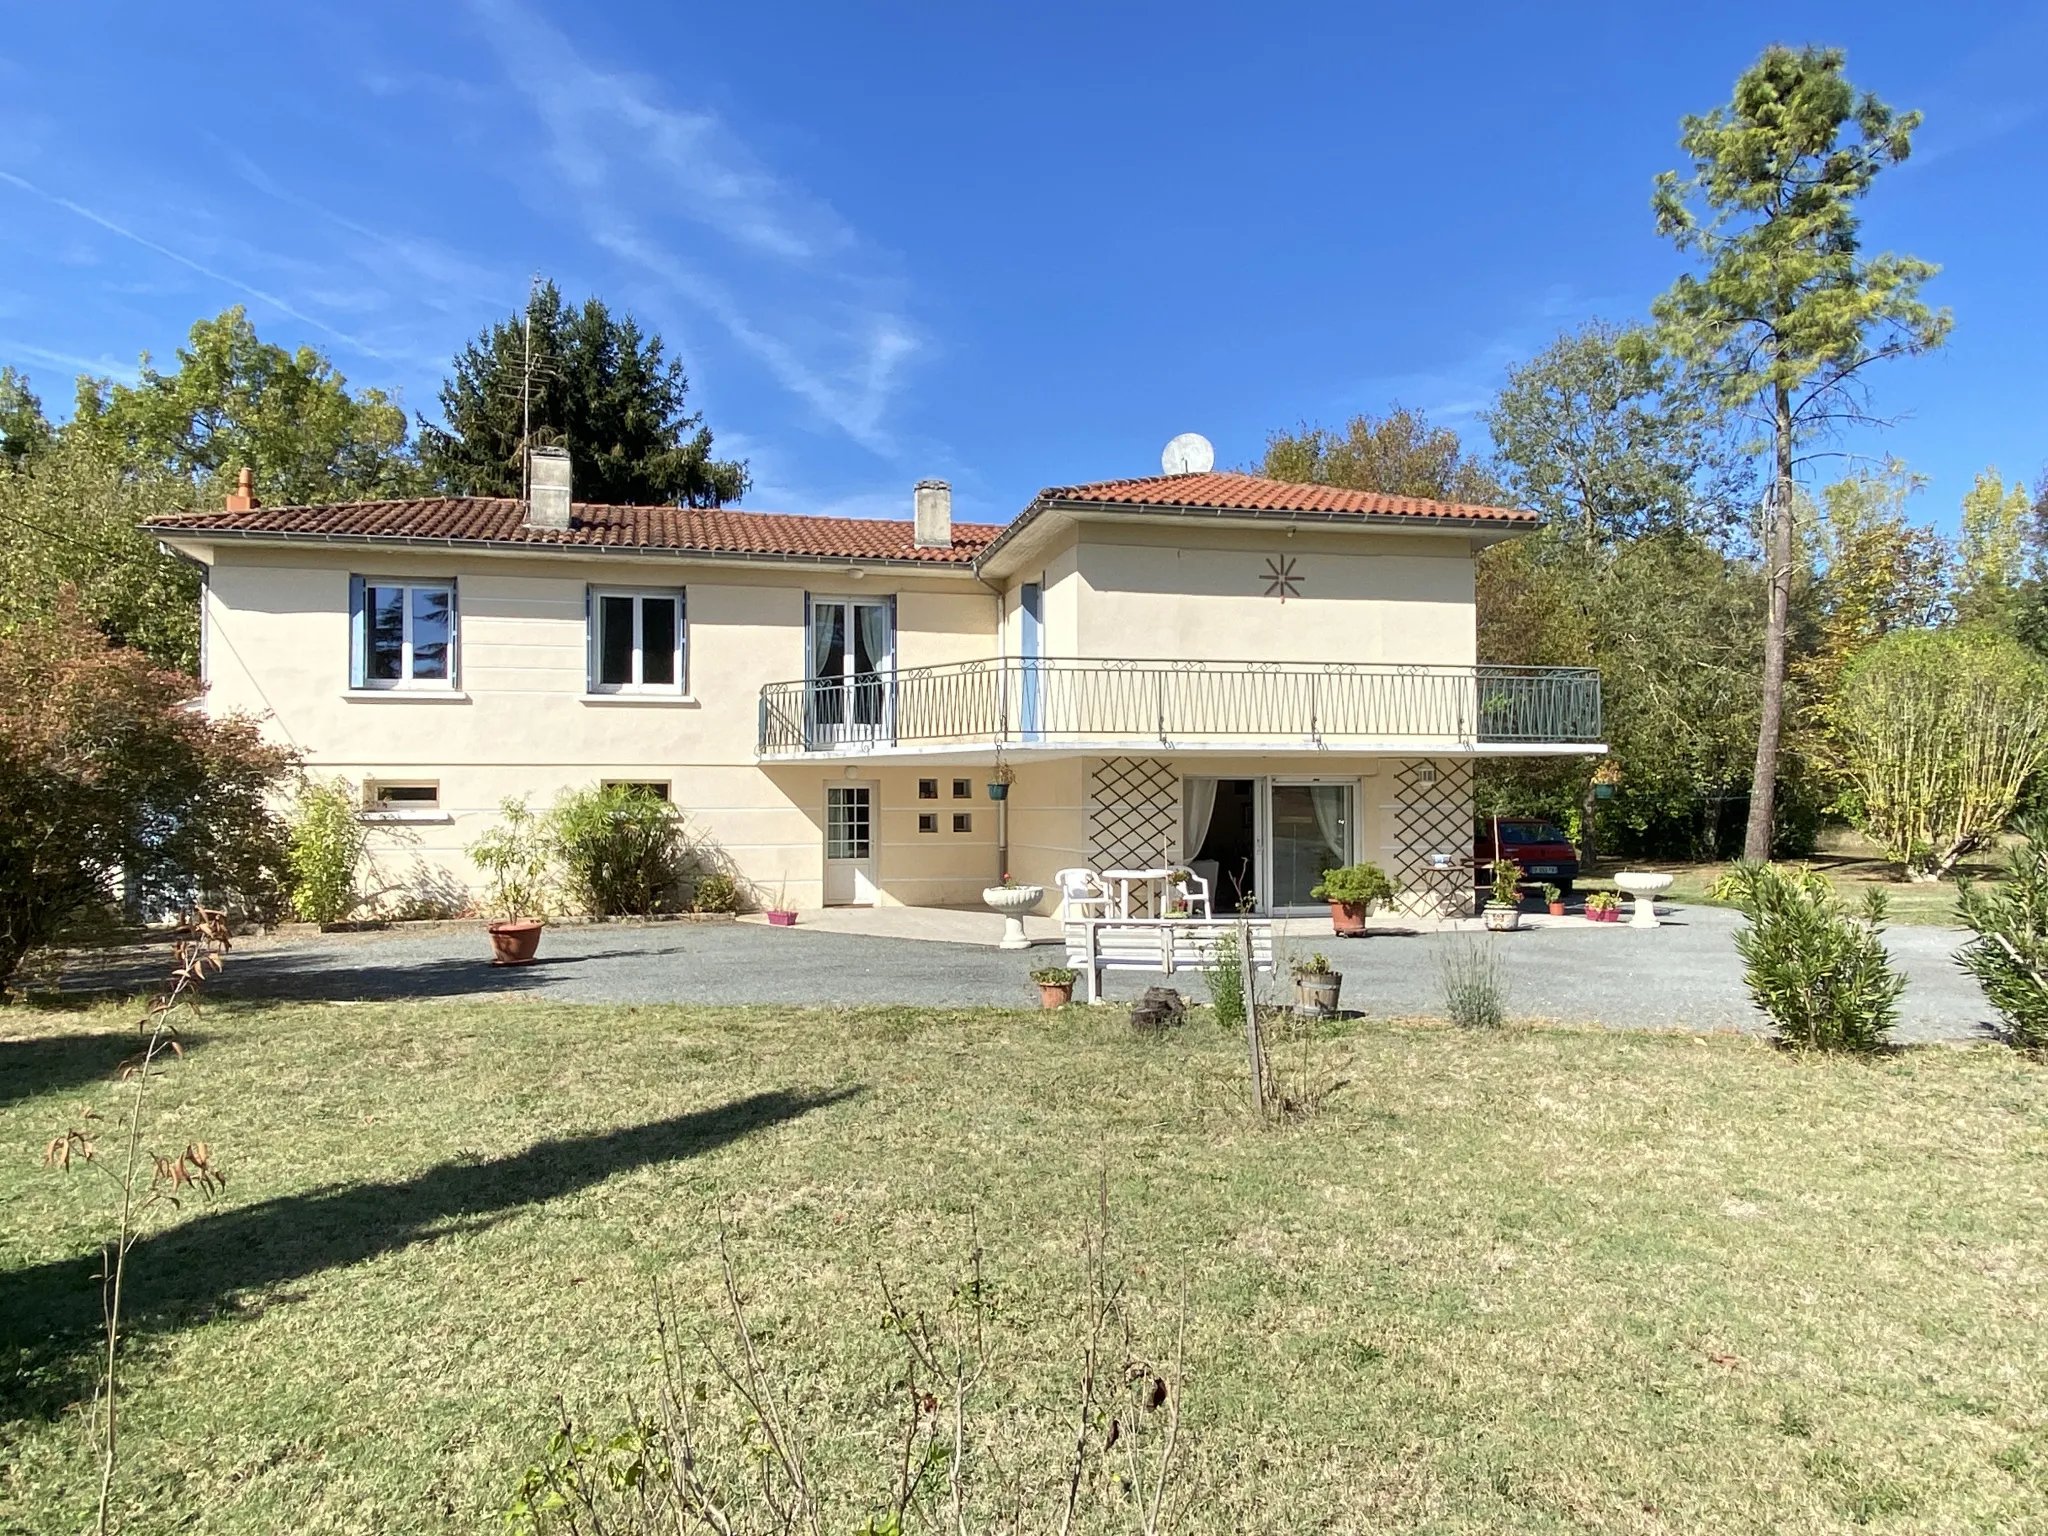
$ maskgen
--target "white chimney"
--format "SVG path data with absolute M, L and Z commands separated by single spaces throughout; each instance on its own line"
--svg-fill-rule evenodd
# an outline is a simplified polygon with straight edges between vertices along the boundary
M 549 446 L 530 448 L 528 460 L 529 493 L 526 526 L 566 530 L 572 526 L 571 507 L 571 456 L 566 448 Z
M 945 480 L 930 479 L 918 481 L 914 489 L 914 543 L 917 548 L 948 549 L 952 548 L 950 486 Z

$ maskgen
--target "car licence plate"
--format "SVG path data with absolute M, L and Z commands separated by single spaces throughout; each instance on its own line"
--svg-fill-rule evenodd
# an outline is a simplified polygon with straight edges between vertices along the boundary
M 1553 875 L 1558 872 L 1557 865 L 1531 865 L 1527 872 L 1534 875 Z

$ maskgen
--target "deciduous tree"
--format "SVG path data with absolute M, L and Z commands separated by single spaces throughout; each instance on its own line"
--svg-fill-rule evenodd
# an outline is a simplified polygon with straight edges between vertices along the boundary
M 85 437 L 134 470 L 166 472 L 189 481 L 192 502 L 218 504 L 244 466 L 252 470 L 257 493 L 270 502 L 299 504 L 411 495 L 420 485 L 417 467 L 406 448 L 407 422 L 401 406 L 374 387 L 351 393 L 346 380 L 323 354 L 306 346 L 292 352 L 261 340 L 240 305 L 195 324 L 173 370 L 159 372 L 144 353 L 136 386 L 87 377 L 79 379 L 76 411 L 65 435 Z
M 536 286 L 525 313 L 495 324 L 463 349 L 439 395 L 446 425 L 421 424 L 422 459 L 437 484 L 454 494 L 517 496 L 524 492 L 523 450 L 528 444 L 566 446 L 574 460 L 574 489 L 578 499 L 596 502 L 717 506 L 740 500 L 749 485 L 746 463 L 712 458 L 712 432 L 686 406 L 688 382 L 681 363 L 666 357 L 659 334 L 644 334 L 630 315 L 615 319 L 599 299 L 587 299 L 580 309 L 565 305 L 552 282 Z
M 1353 417 L 1341 431 L 1301 424 L 1294 432 L 1275 432 L 1269 439 L 1259 472 L 1274 479 L 1479 505 L 1499 504 L 1503 496 L 1501 486 L 1481 460 L 1466 453 L 1456 431 L 1430 425 L 1425 413 L 1396 404 L 1384 418 L 1363 414 Z
M 1844 804 L 1849 815 L 1912 879 L 1937 880 L 2006 825 L 2030 780 L 2048 761 L 2048 666 L 2012 638 L 1986 629 L 1904 631 L 1887 637 L 1849 662 L 1829 715 L 1851 792 Z
M 28 950 L 53 938 L 80 913 L 115 899 L 117 879 L 128 897 L 146 909 L 188 907 L 198 895 L 246 910 L 269 911 L 280 897 L 283 832 L 267 800 L 292 760 L 286 751 L 266 743 L 253 720 L 213 719 L 189 707 L 196 693 L 190 678 L 155 666 L 137 650 L 113 648 L 66 601 L 53 614 L 0 630 L 0 984 L 11 977 Z
M 1948 334 L 1949 316 L 1928 309 L 1919 292 L 1937 268 L 1913 257 L 1863 254 L 1858 207 L 1880 171 L 1907 159 L 1920 114 L 1898 112 L 1848 83 L 1840 50 L 1773 46 L 1737 81 L 1730 105 L 1684 120 L 1681 145 L 1693 164 L 1689 178 L 1667 171 L 1657 181 L 1654 203 L 1658 229 L 1703 263 L 1701 273 L 1683 275 L 1653 308 L 1666 344 L 1714 385 L 1725 404 L 1760 418 L 1770 445 L 1771 503 L 1765 550 L 1769 588 L 1762 670 L 1762 693 L 1745 848 L 1752 860 L 1769 857 L 1784 717 L 1791 600 L 1795 569 L 1794 482 L 1803 446 L 1846 420 L 1864 420 L 1864 377 L 1873 363 L 1938 347 Z
M 1595 322 L 1559 338 L 1511 375 L 1486 418 L 1495 446 L 1495 465 L 1513 502 L 1541 511 L 1553 527 L 1586 545 L 1610 545 L 1647 534 L 1686 531 L 1718 538 L 1740 519 L 1747 498 L 1748 466 L 1729 438 L 1718 397 L 1663 350 L 1653 330 Z
M 1961 535 L 1956 549 L 1955 606 L 1959 620 L 2011 627 L 2028 576 L 2038 577 L 2043 553 L 2040 521 L 2025 486 L 2018 481 L 2006 486 L 1995 466 L 1982 471 L 1961 504 Z

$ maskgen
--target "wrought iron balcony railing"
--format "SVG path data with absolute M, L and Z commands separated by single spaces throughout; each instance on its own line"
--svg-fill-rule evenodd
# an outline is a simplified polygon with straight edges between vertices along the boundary
M 1158 746 L 1238 743 L 1321 749 L 1396 743 L 1448 746 L 1597 744 L 1601 738 L 1600 678 L 1594 669 L 1497 666 L 1456 667 L 1374 664 L 1012 659 L 959 663 L 837 679 L 778 682 L 762 687 L 757 748 L 763 758 L 951 747 Z

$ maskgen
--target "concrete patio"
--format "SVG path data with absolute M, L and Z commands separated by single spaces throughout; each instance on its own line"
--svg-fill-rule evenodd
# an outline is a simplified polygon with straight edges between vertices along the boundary
M 344 934 L 273 935 L 240 940 L 214 992 L 231 996 L 347 1001 L 418 997 L 533 998 L 562 1002 L 810 1005 L 1031 1006 L 1030 970 L 1064 959 L 1053 919 L 1029 919 L 1030 951 L 998 951 L 1001 919 L 987 910 L 845 908 L 803 913 L 796 928 L 772 928 L 759 918 L 716 924 L 668 923 L 556 926 L 546 934 L 539 963 L 520 969 L 493 968 L 480 925 L 448 924 Z M 1529 917 L 1524 932 L 1503 934 L 1385 929 L 1363 939 L 1335 939 L 1325 918 L 1281 923 L 1281 953 L 1326 952 L 1345 976 L 1343 1007 L 1379 1017 L 1440 1013 L 1440 964 L 1453 945 L 1485 944 L 1500 957 L 1511 1016 L 1615 1027 L 1763 1030 L 1763 1021 L 1747 1000 L 1733 939 L 1742 919 L 1724 908 L 1672 907 L 1665 925 L 1654 931 L 1569 918 Z M 1978 987 L 1950 958 L 1963 935 L 1953 929 L 1901 926 L 1886 939 L 1907 980 L 1897 1037 L 1911 1041 L 1983 1039 L 1992 1015 Z M 63 990 L 140 992 L 156 986 L 166 960 L 163 946 L 134 946 L 73 955 L 62 979 Z M 1107 995 L 1126 1000 L 1168 977 L 1111 971 Z M 1184 972 L 1168 983 L 1200 998 L 1201 977 Z

